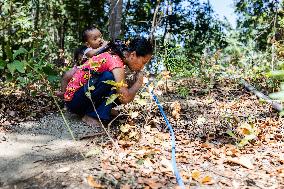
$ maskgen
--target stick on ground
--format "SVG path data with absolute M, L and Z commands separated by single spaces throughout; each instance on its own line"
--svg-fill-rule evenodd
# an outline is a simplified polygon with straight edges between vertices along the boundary
M 245 89 L 253 93 L 258 97 L 264 100 L 268 103 L 272 105 L 273 108 L 279 112 L 283 111 L 283 106 L 280 104 L 274 101 L 267 96 L 262 93 L 258 91 L 251 85 L 245 81 L 243 80 L 241 80 L 241 83 L 244 85 Z

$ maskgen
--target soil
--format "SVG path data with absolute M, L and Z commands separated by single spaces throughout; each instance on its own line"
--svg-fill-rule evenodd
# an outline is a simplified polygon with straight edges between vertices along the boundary
M 11 121 L 9 116 L 0 126 L 0 188 L 6 189 L 11 188 L 166 188 L 178 188 L 171 166 L 171 139 L 165 124 L 154 103 L 149 108 L 144 106 L 144 108 L 132 109 L 139 112 L 139 116 L 124 116 L 112 123 L 109 133 L 115 141 L 114 145 L 101 128 L 93 128 L 82 123 L 81 118 L 64 110 L 64 114 L 74 135 L 75 141 L 67 128 L 61 115 L 53 110 L 38 120 L 28 121 Z M 284 120 L 267 104 L 261 102 L 255 97 L 237 85 L 228 87 L 224 84 L 220 84 L 207 92 L 198 85 L 192 86 L 193 81 L 188 88 L 190 89 L 186 98 L 181 98 L 174 89 L 170 89 L 159 98 L 162 104 L 176 135 L 176 157 L 177 165 L 186 187 L 195 188 L 284 188 L 284 152 L 283 148 L 284 136 Z M 243 137 L 238 129 L 245 127 L 248 125 L 252 125 L 251 129 L 257 130 L 257 137 L 251 140 L 244 147 L 240 147 L 240 142 Z M 227 135 L 228 129 L 236 134 L 232 136 Z M 127 122 L 129 126 L 122 128 Z

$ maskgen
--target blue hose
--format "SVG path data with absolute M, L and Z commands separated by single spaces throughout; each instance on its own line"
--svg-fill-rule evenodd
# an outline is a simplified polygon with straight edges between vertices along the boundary
M 181 188 L 181 189 L 185 189 L 185 187 L 183 181 L 177 168 L 175 154 L 175 137 L 173 129 L 167 118 L 167 117 L 164 112 L 162 107 L 157 97 L 153 92 L 151 89 L 151 92 L 152 96 L 156 103 L 159 108 L 160 111 L 165 121 L 167 126 L 170 131 L 171 136 L 172 152 L 172 164 L 175 176 L 178 184 Z

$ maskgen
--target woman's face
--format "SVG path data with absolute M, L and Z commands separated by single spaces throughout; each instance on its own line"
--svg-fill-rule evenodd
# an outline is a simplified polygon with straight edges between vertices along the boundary
M 152 54 L 150 54 L 143 56 L 137 56 L 135 51 L 131 52 L 126 57 L 126 59 L 127 65 L 131 71 L 137 71 L 135 72 L 141 71 L 144 67 L 150 60 L 152 56 Z

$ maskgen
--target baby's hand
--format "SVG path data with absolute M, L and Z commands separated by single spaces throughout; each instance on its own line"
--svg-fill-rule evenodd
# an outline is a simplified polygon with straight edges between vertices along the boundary
M 109 41 L 103 41 L 102 45 L 100 46 L 103 47 L 104 47 L 108 45 Z

